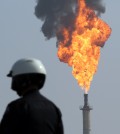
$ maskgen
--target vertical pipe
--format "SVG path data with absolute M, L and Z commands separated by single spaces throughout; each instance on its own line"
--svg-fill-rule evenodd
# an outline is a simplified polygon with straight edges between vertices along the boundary
M 90 110 L 91 110 L 93 109 L 89 106 L 88 101 L 88 94 L 84 94 L 84 105 L 81 109 L 83 112 L 83 134 L 90 134 Z

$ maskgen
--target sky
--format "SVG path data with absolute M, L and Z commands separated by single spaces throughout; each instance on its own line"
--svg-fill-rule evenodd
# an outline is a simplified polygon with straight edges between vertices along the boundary
M 11 79 L 6 77 L 6 75 L 15 61 L 21 58 L 28 57 L 32 57 L 37 58 L 41 60 L 45 66 L 47 71 L 47 78 L 46 83 L 44 87 L 41 91 L 41 93 L 53 101 L 60 109 L 62 113 L 62 117 L 63 121 L 65 134 L 80 134 L 83 132 L 82 127 L 82 112 L 79 108 L 83 105 L 83 99 L 84 91 L 78 86 L 77 82 L 72 75 L 71 71 L 71 67 L 64 63 L 60 62 L 57 56 L 56 39 L 54 38 L 47 41 L 41 31 L 42 22 L 35 17 L 34 13 L 34 9 L 36 4 L 36 0 L 19 0 L 21 1 L 12 0 L 8 1 L 2 0 L 0 2 L 0 67 L 0 121 L 8 103 L 18 98 L 15 92 L 10 89 Z M 119 79 L 120 71 L 120 48 L 119 41 L 120 43 L 119 30 L 120 19 L 119 14 L 120 10 L 119 5 L 120 5 L 120 1 L 103 0 L 106 7 L 106 12 L 100 17 L 106 22 L 107 22 L 112 29 L 112 33 L 105 45 L 101 50 L 101 54 L 98 69 L 92 81 L 89 93 L 89 104 L 94 108 L 91 112 L 91 133 L 94 134 L 111 134 L 119 132 L 119 128 L 120 116 L 119 117 L 120 109 L 120 104 L 119 106 L 120 98 L 119 96 L 120 92 L 119 85 L 120 77 Z

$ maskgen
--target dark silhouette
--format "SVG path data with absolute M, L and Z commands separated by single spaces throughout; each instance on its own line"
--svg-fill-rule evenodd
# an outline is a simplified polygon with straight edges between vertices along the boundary
M 63 125 L 61 117 L 61 113 L 58 107 L 52 102 L 42 95 L 39 91 L 43 86 L 46 78 L 46 71 L 43 65 L 39 60 L 35 59 L 21 59 L 16 62 L 13 66 L 10 72 L 7 76 L 12 78 L 11 89 L 17 92 L 17 93 L 20 97 L 20 98 L 16 100 L 11 102 L 7 107 L 1 122 L 0 127 L 0 134 L 63 134 Z

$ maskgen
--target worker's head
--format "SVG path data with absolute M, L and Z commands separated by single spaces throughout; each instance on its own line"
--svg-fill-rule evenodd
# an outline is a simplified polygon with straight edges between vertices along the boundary
M 37 59 L 30 58 L 30 59 L 25 58 L 27 59 L 21 59 L 14 63 L 14 66 L 13 64 L 12 68 L 7 76 L 12 78 L 11 88 L 17 92 L 20 96 L 25 94 L 25 93 L 30 91 L 31 90 L 38 90 L 42 88 L 44 84 L 46 76 L 46 71 L 44 66 L 41 61 L 40 61 Z

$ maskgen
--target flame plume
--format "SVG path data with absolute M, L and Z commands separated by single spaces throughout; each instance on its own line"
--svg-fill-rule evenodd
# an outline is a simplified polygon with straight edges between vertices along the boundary
M 71 32 L 70 33 L 71 28 L 69 27 L 64 27 L 58 31 L 58 35 L 60 35 L 62 36 L 62 40 L 59 41 L 58 46 L 58 56 L 61 62 L 65 62 L 66 63 L 70 66 L 72 67 L 72 73 L 75 78 L 78 82 L 78 83 L 85 91 L 87 93 L 90 87 L 91 82 L 93 78 L 93 75 L 96 73 L 99 60 L 100 56 L 100 51 L 101 47 L 103 47 L 105 42 L 109 37 L 111 33 L 111 29 L 104 21 L 97 17 L 97 16 L 94 10 L 87 6 L 85 0 L 78 0 L 77 16 L 73 24 L 75 25 L 73 26 L 71 26 L 73 31 Z M 58 39 L 60 38 L 58 37 L 57 37 Z

